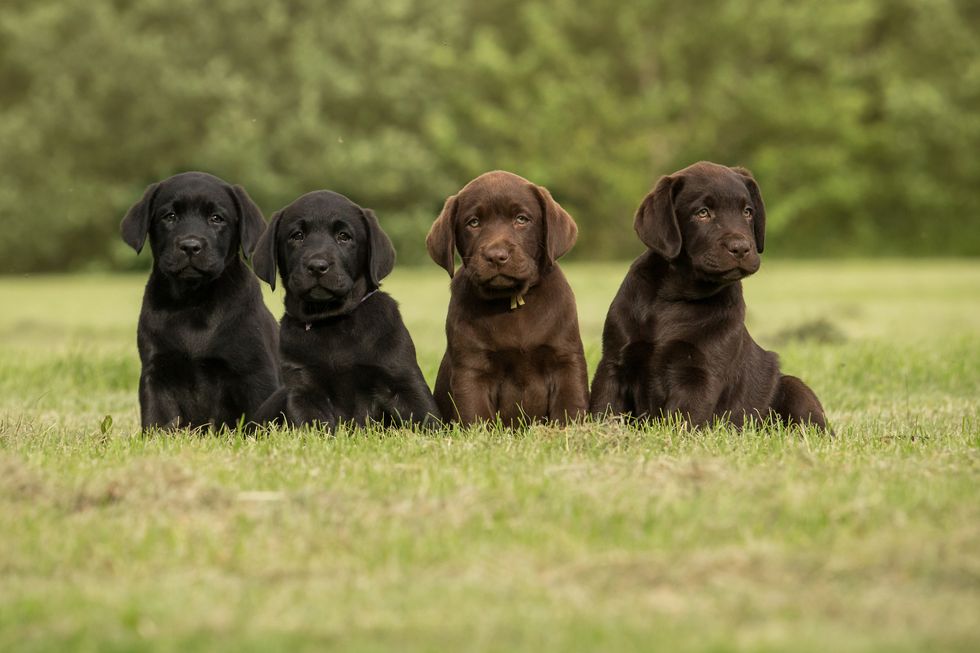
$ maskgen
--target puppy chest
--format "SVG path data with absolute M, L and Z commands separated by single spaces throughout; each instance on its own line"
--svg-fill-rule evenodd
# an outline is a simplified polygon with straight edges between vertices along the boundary
M 292 388 L 301 388 L 307 391 L 325 393 L 335 397 L 366 395 L 384 393 L 393 380 L 391 351 L 386 354 L 365 346 L 363 341 L 358 339 L 309 337 L 305 332 L 297 336 L 293 334 L 282 339 L 282 367 L 285 385 Z
M 190 361 L 221 356 L 223 348 L 240 346 L 246 328 L 240 320 L 219 320 L 209 311 L 188 309 L 159 316 L 141 316 L 139 342 L 141 349 L 146 349 L 149 356 L 183 357 Z
M 184 352 L 173 351 L 157 353 L 144 368 L 144 375 L 149 385 L 154 388 L 166 388 L 168 392 L 179 398 L 184 414 L 210 416 L 213 407 L 229 402 L 235 404 L 242 397 L 246 377 L 229 360 L 219 357 L 190 357 Z
M 531 348 L 520 348 L 486 351 L 477 357 L 478 367 L 489 380 L 521 384 L 528 380 L 551 375 L 567 365 L 567 360 L 555 348 L 548 346 L 539 346 Z

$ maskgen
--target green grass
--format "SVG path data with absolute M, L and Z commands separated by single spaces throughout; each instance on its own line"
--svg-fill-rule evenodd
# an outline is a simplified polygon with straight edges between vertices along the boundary
M 746 285 L 750 329 L 761 343 L 779 351 L 786 371 L 806 378 L 823 400 L 839 436 L 774 429 L 689 431 L 670 424 L 638 430 L 611 423 L 515 431 L 487 428 L 421 433 L 283 431 L 255 439 L 224 435 L 138 435 L 136 324 L 143 279 L 125 276 L 0 278 L 0 650 L 476 650 L 861 651 L 978 650 L 980 638 L 980 262 L 889 261 L 829 263 L 768 262 Z M 434 267 L 398 270 L 384 286 L 399 300 L 430 383 L 442 352 L 448 277 Z M 626 264 L 565 266 L 579 301 L 583 336 L 591 368 L 598 360 L 601 325 Z M 281 299 L 268 297 L 277 315 Z

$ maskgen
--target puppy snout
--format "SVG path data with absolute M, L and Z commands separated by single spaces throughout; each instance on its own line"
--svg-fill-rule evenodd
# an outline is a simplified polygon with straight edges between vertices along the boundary
M 483 258 L 489 263 L 499 265 L 503 265 L 511 258 L 511 254 L 508 248 L 503 245 L 494 245 L 485 248 L 482 252 Z
M 203 239 L 196 237 L 185 237 L 178 240 L 177 245 L 179 249 L 189 256 L 195 255 L 201 252 L 204 247 L 204 243 Z
M 321 276 L 329 270 L 330 265 L 326 259 L 322 258 L 313 258 L 306 262 L 306 268 L 310 275 L 317 277 Z
M 741 237 L 727 239 L 724 244 L 726 248 L 732 255 L 735 259 L 742 259 L 750 250 L 751 245 L 747 238 Z

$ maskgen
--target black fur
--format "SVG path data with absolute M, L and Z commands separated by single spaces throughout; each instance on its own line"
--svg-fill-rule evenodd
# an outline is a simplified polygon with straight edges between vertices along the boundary
M 431 393 L 418 366 L 414 345 L 393 299 L 378 289 L 381 280 L 393 270 L 395 251 L 372 212 L 331 191 L 317 191 L 305 195 L 275 214 L 259 243 L 254 261 L 257 274 L 275 288 L 277 268 L 286 292 L 280 344 L 284 388 L 271 397 L 258 413 L 257 422 L 279 422 L 284 418 L 290 424 L 317 424 L 332 428 L 340 423 L 396 425 L 437 420 L 439 415 Z
M 258 281 L 239 256 L 239 248 L 248 257 L 265 225 L 262 214 L 243 189 L 206 173 L 187 172 L 149 186 L 141 199 L 129 209 L 121 224 L 122 239 L 139 253 L 148 236 L 155 260 L 145 291 L 136 335 L 142 366 L 138 389 L 143 429 L 232 425 L 251 414 L 278 388 L 278 330 L 274 318 L 263 303 Z

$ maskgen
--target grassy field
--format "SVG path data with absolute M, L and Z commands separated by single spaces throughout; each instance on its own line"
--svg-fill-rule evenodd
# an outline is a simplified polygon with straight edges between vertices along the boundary
M 132 276 L 4 278 L 0 288 L 0 651 L 248 650 L 551 651 L 591 650 L 744 651 L 900 651 L 980 649 L 980 262 L 768 263 L 746 284 L 750 329 L 762 344 L 781 352 L 784 369 L 809 381 L 828 410 L 839 437 L 780 430 L 691 432 L 665 425 L 637 431 L 612 423 L 514 431 L 483 428 L 432 433 L 282 432 L 254 440 L 235 436 L 139 436 L 135 328 L 143 279 Z M 384 285 L 400 302 L 430 383 L 442 352 L 448 278 L 434 267 L 398 270 Z M 579 301 L 583 335 L 591 368 L 598 360 L 601 325 L 626 264 L 565 266 Z

